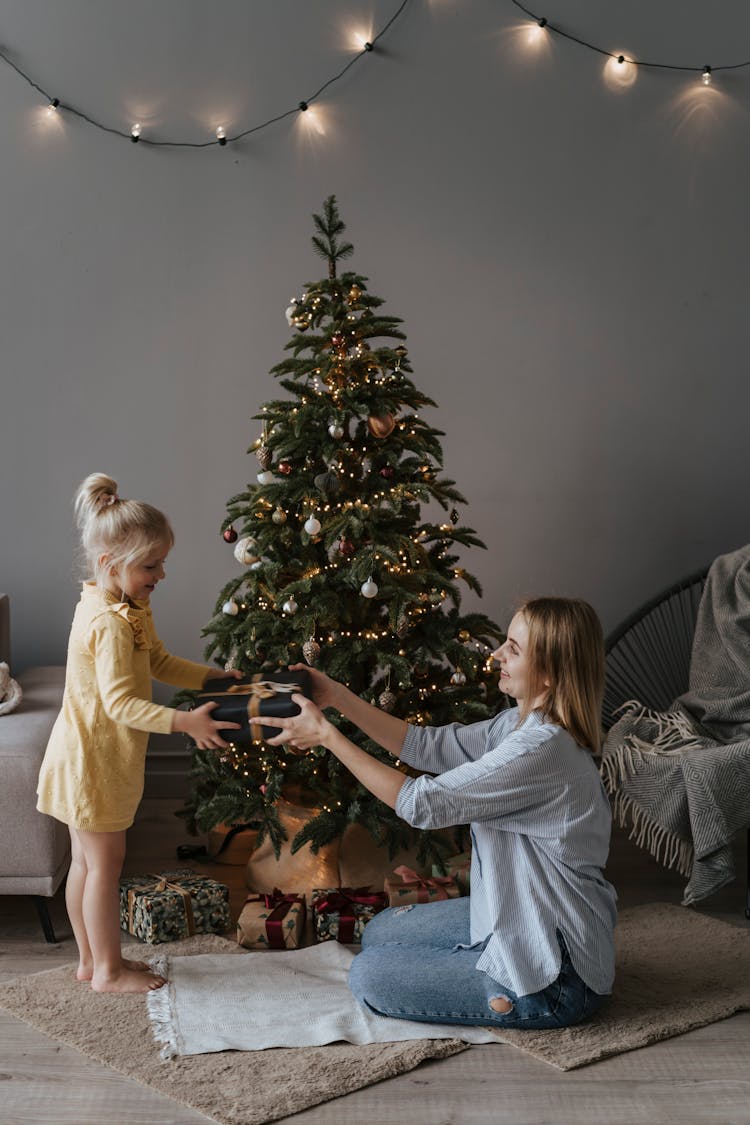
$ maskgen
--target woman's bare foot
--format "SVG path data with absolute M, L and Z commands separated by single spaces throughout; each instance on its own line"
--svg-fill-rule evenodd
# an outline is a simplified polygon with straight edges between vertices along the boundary
M 124 968 L 136 972 L 151 972 L 151 966 L 145 962 L 133 960 L 123 957 L 122 962 Z M 92 964 L 88 964 L 80 963 L 76 972 L 76 980 L 84 982 L 91 981 L 94 974 Z
M 95 974 L 91 980 L 91 986 L 94 991 L 101 992 L 126 993 L 139 993 L 152 991 L 161 988 L 166 982 L 166 978 L 150 971 L 133 970 L 123 965 L 121 970 L 109 976 L 99 976 Z

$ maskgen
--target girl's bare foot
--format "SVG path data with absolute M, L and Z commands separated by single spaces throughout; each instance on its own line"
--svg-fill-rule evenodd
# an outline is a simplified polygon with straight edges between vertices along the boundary
M 152 991 L 161 988 L 166 982 L 166 978 L 150 971 L 134 970 L 123 966 L 121 970 L 109 976 L 95 974 L 91 981 L 91 986 L 94 991 L 101 992 L 126 993 L 139 993 Z
M 145 962 L 133 960 L 123 957 L 122 962 L 123 967 L 129 970 L 137 972 L 147 972 L 151 971 L 150 965 Z M 94 974 L 93 969 L 93 965 L 88 965 L 81 963 L 78 967 L 76 974 L 76 980 L 85 982 L 92 980 Z

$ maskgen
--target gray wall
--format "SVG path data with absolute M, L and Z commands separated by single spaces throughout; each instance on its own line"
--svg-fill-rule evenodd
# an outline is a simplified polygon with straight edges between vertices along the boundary
M 250 417 L 277 389 L 268 373 L 289 337 L 283 313 L 290 297 L 325 270 L 310 248 L 311 214 L 334 191 L 356 250 L 354 265 L 405 324 L 417 383 L 440 404 L 429 420 L 444 430 L 445 467 L 471 502 L 466 517 L 490 547 L 463 560 L 484 582 L 486 611 L 504 622 L 516 597 L 531 592 L 577 593 L 593 601 L 608 628 L 661 586 L 747 540 L 746 461 L 747 224 L 749 71 L 727 72 L 706 92 L 694 75 L 642 71 L 628 92 L 612 90 L 602 78 L 602 57 L 561 39 L 532 54 L 518 35 L 519 13 L 508 0 L 413 0 L 378 53 L 360 60 L 322 102 L 327 134 L 306 137 L 294 117 L 224 150 L 153 149 L 123 141 L 66 116 L 51 126 L 33 89 L 0 62 L 1 239 L 0 586 L 12 595 L 15 667 L 62 660 L 76 590 L 70 497 L 82 476 L 100 468 L 116 476 L 123 492 L 163 507 L 173 519 L 178 541 L 154 607 L 162 635 L 174 652 L 198 658 L 216 592 L 236 567 L 218 532 L 226 501 L 257 469 L 244 452 L 259 430 Z M 249 126 L 296 104 L 344 65 L 343 30 L 362 12 L 382 26 L 398 3 L 189 0 L 4 0 L 1 44 L 47 91 L 125 129 L 136 118 L 151 135 L 202 140 L 223 119 L 231 129 Z M 750 41 L 750 10 L 741 1 L 637 0 L 614 6 L 587 0 L 545 0 L 544 14 L 596 43 L 666 62 L 737 62 Z

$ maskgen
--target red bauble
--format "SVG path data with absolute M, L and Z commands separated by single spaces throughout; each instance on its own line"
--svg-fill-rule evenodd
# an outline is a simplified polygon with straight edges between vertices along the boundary
M 395 474 L 394 468 L 390 466 L 383 466 L 379 471 L 379 475 L 385 479 L 389 480 L 393 478 Z
M 289 475 L 292 471 L 292 466 L 290 462 L 286 460 L 283 460 L 278 463 L 278 472 L 284 475 Z
M 342 348 L 345 344 L 346 340 L 343 334 L 337 332 L 332 335 L 331 340 L 331 344 L 333 348 L 338 349 Z
M 355 553 L 356 549 L 355 544 L 350 540 L 342 538 L 339 542 L 339 552 L 345 557 L 350 557 Z
M 223 535 L 224 540 L 228 543 L 233 543 L 238 539 L 238 534 L 233 526 L 229 526 L 224 530 Z

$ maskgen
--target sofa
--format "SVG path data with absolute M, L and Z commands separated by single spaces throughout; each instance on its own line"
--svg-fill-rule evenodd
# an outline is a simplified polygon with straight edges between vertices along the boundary
M 39 769 L 51 730 L 61 705 L 65 674 L 64 666 L 31 667 L 19 675 L 15 674 L 10 657 L 10 609 L 8 596 L 0 593 L 0 660 L 8 663 L 23 692 L 23 698 L 16 709 L 0 716 L 0 895 L 32 896 L 47 942 L 56 942 L 46 902 L 55 894 L 66 875 L 70 861 L 69 831 L 64 825 L 36 810 L 36 788 Z

